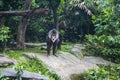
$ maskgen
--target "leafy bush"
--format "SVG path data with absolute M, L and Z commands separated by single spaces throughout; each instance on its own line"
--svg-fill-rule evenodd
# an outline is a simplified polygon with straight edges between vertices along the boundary
M 95 27 L 96 34 L 94 35 L 87 35 L 86 38 L 88 42 L 86 46 L 86 48 L 87 52 L 91 53 L 95 55 L 106 57 L 111 60 L 118 63 L 120 62 L 119 57 L 120 59 L 120 25 L 119 27 L 120 23 L 119 22 L 120 18 L 118 13 L 117 13 L 119 10 L 120 6 L 117 5 L 119 5 L 116 0 L 104 0 L 106 1 L 100 0 L 96 0 L 95 2 L 98 6 L 97 5 L 96 9 L 98 12 L 94 15 L 92 16 L 92 20 L 96 28 Z
M 86 71 L 86 73 L 84 77 L 84 80 L 119 80 L 120 78 L 120 64 L 116 65 L 118 66 L 101 66 L 101 68 L 97 70 L 90 70 Z
M 10 32 L 9 27 L 7 27 L 3 25 L 0 30 L 0 45 L 3 49 L 4 48 L 9 37 L 8 33 Z
M 99 36 L 93 35 L 95 36 L 91 35 L 87 35 L 86 38 L 88 42 L 86 44 L 86 51 L 90 54 L 104 57 L 108 57 L 106 58 L 109 59 L 115 62 L 120 62 L 119 57 L 120 59 L 120 47 L 119 49 L 120 45 L 120 36 L 119 35 L 117 36 L 107 36 L 103 35 Z
M 8 35 L 9 31 L 9 27 L 3 26 L 2 27 L 0 30 L 0 42 L 7 42 L 7 39 L 10 37 Z
M 103 35 L 99 36 L 95 35 L 87 35 L 86 37 L 90 44 L 94 44 L 95 45 L 96 44 L 97 45 L 106 46 L 110 48 L 116 48 L 120 47 L 120 35 L 114 36 L 108 35 L 110 36 Z M 95 43 L 93 43 L 93 42 L 94 42 Z
M 9 80 L 9 78 L 2 74 L 0 74 L 0 80 Z
M 12 58 L 17 59 L 17 61 L 20 57 L 24 56 L 23 51 L 17 50 L 8 50 L 10 51 L 6 51 L 2 54 L 5 54 Z

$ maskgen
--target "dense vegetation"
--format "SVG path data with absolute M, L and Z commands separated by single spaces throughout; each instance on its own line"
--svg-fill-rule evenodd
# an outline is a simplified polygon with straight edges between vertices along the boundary
M 68 26 L 64 28 L 64 27 L 62 24 L 60 27 L 60 33 L 64 38 L 65 41 L 72 41 L 74 42 L 82 40 L 83 36 L 83 35 L 91 33 L 93 33 L 93 27 L 94 27 L 91 21 L 91 16 L 87 15 L 87 14 L 83 9 L 82 11 L 79 7 L 75 7 L 75 6 L 71 4 L 71 5 L 69 4 L 71 0 L 66 1 L 62 0 L 58 9 L 58 21 L 59 23 L 63 21 L 65 21 L 65 24 Z M 29 42 L 41 42 L 45 41 L 45 38 L 46 34 L 50 29 L 55 28 L 54 23 L 53 17 L 53 13 L 52 13 L 47 16 L 40 16 L 38 15 L 33 17 L 30 21 L 27 28 L 26 33 L 26 41 Z M 11 37 L 10 39 L 14 39 L 12 40 L 16 41 L 17 31 L 16 32 L 20 17 L 15 16 L 17 17 L 11 16 L 12 17 L 5 16 L 5 20 L 4 25 L 9 26 L 11 32 L 9 33 Z M 22 10 L 21 4 L 23 4 L 23 2 L 22 1 L 16 2 L 18 1 L 14 1 L 10 3 L 9 4 L 9 0 L 7 1 L 3 1 L 3 5 L 1 3 L 1 11 L 16 10 Z M 46 7 L 51 9 L 51 8 L 47 0 L 42 1 L 33 0 L 31 8 L 33 8 L 37 6 L 39 6 L 43 8 L 47 8 Z M 17 5 L 12 5 L 12 4 L 16 4 Z M 68 36 L 71 35 L 71 37 Z M 5 6 L 6 4 L 6 7 L 3 6 Z M 8 7 L 9 6 L 11 7 Z
M 86 55 L 91 55 L 104 57 L 104 58 L 116 63 L 120 64 L 120 9 L 120 1 L 118 0 L 51 0 L 53 1 L 47 0 L 32 0 L 31 6 L 30 9 L 34 9 L 35 7 L 48 8 L 52 10 L 49 15 L 45 16 L 38 15 L 34 15 L 30 20 L 27 25 L 27 27 L 25 36 L 25 42 L 45 42 L 46 37 L 45 37 L 48 31 L 56 26 L 55 20 L 57 19 L 59 25 L 59 29 L 60 35 L 62 35 L 64 43 L 65 42 L 71 42 L 78 43 L 82 42 L 85 43 L 86 50 Z M 0 14 L 0 51 L 5 51 L 7 47 L 8 48 L 11 48 L 9 49 L 15 48 L 15 44 L 17 36 L 17 30 L 20 19 L 20 17 L 18 16 L 7 16 L 7 15 L 3 17 Z M 84 75 L 84 79 L 87 80 L 115 80 L 120 79 L 120 65 L 119 65 L 115 67 L 106 66 L 108 67 L 102 67 L 98 70 L 89 71 Z M 23 66 L 23 70 L 24 69 L 42 74 L 49 77 L 52 80 L 57 80 L 61 78 L 55 74 L 49 71 L 45 72 L 49 69 L 43 65 L 42 62 L 35 58 L 32 59 L 32 60 L 34 64 L 31 69 L 27 67 L 32 64 L 27 65 L 24 63 L 29 63 L 29 59 L 18 64 L 20 65 L 17 66 Z M 23 10 L 23 8 L 24 0 L 11 0 L 13 1 L 7 0 L 1 0 L 0 3 L 0 12 L 2 11 L 6 11 L 19 10 L 17 11 Z M 21 54 L 22 51 L 15 52 L 10 50 L 11 51 L 5 52 L 5 53 L 11 57 L 18 58 L 24 54 Z M 28 49 L 24 51 L 29 51 L 29 50 L 33 51 L 38 52 L 40 48 L 34 49 L 36 48 L 32 49 Z M 42 65 L 40 67 L 42 68 L 36 68 L 34 67 L 39 65 L 38 64 Z M 65 51 L 70 51 L 65 47 L 64 46 Z M 57 11 L 57 15 L 55 19 L 55 16 L 56 12 L 54 12 Z M 63 22 L 65 24 L 59 24 Z M 44 50 L 42 51 L 41 49 L 41 52 L 45 52 Z M 81 2 L 84 1 L 83 3 Z M 11 53 L 13 54 L 8 54 Z
M 90 70 L 86 71 L 86 73 L 83 79 L 84 80 L 119 80 L 120 78 L 120 65 L 116 65 L 118 66 L 100 66 L 100 69 L 98 70 Z
M 120 61 L 120 34 L 120 17 L 117 16 L 120 16 L 120 14 L 118 14 L 120 6 L 119 5 L 118 1 L 110 0 L 112 1 L 106 0 L 108 1 L 100 1 L 102 0 L 95 2 L 99 4 L 97 8 L 98 13 L 93 16 L 92 17 L 93 20 L 92 20 L 95 25 L 96 29 L 95 27 L 95 33 L 96 31 L 95 35 L 87 35 L 86 37 L 88 42 L 87 44 L 87 48 L 85 49 L 90 50 L 91 55 L 92 54 L 97 55 L 104 57 L 108 57 L 106 58 L 109 59 L 115 62 L 119 63 Z M 101 4 L 102 3 L 104 4 Z

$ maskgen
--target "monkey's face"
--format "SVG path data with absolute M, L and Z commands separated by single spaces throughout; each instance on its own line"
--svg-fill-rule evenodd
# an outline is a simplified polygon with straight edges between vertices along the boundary
M 50 40 L 54 43 L 59 37 L 58 31 L 55 29 L 51 29 L 53 30 L 50 30 L 48 35 L 49 39 L 52 39 Z
M 51 37 L 52 42 L 55 42 L 56 38 L 56 34 L 52 34 Z

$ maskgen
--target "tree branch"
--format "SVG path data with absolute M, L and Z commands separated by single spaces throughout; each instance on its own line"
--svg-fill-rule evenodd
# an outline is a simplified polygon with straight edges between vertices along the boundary
M 24 16 L 29 15 L 27 14 L 32 12 L 32 10 L 24 10 L 22 11 L 0 11 L 0 16 Z M 36 15 L 36 14 L 39 15 L 48 15 L 50 11 L 49 9 L 43 8 L 39 8 L 35 9 L 35 10 L 33 14 Z M 33 10 L 34 10 L 34 9 L 33 8 Z

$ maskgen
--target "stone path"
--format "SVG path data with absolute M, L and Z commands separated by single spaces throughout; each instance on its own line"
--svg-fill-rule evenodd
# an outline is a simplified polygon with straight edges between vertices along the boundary
M 52 70 L 56 71 L 57 74 L 62 77 L 62 80 L 70 80 L 70 76 L 74 74 L 80 74 L 84 72 L 85 70 L 92 69 L 98 69 L 98 66 L 95 64 L 89 63 L 85 61 L 83 61 L 71 54 L 66 52 L 62 52 L 62 53 L 57 56 L 59 57 L 56 57 L 52 55 L 48 57 L 47 58 L 46 54 L 41 54 L 27 53 L 26 54 L 31 57 L 35 56 L 41 60 L 42 60 L 44 64 L 45 64 Z

